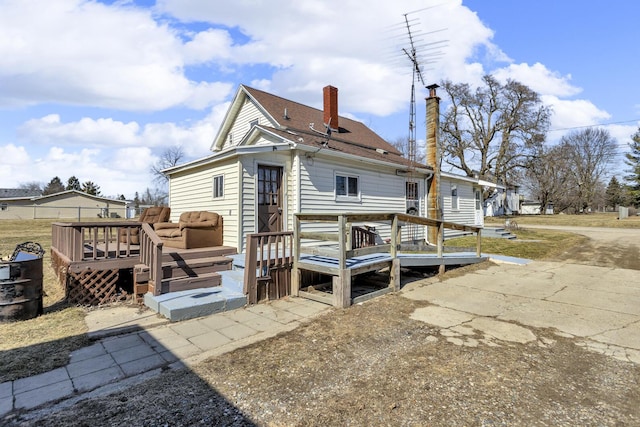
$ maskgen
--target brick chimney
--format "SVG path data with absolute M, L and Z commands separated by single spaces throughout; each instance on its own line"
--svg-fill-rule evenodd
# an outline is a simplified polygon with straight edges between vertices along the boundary
M 330 129 L 335 130 L 339 130 L 338 113 L 338 89 L 330 85 L 323 88 L 324 112 L 324 124 L 329 125 Z

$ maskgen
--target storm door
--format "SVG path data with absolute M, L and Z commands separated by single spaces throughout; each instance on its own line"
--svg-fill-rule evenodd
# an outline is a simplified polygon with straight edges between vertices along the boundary
M 258 165 L 258 228 L 258 232 L 269 232 L 282 231 L 282 185 L 283 167 Z

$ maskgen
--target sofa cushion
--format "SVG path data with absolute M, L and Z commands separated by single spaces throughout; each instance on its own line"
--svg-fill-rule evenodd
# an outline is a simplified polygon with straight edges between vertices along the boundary
M 219 220 L 219 215 L 216 213 L 204 211 L 193 211 L 189 212 L 185 212 L 181 214 L 179 220 L 180 228 L 186 228 L 184 227 L 195 228 L 200 228 L 217 227 Z
M 160 222 L 164 222 L 168 221 L 170 214 L 170 208 L 165 207 L 154 206 L 145 209 L 140 216 L 139 222 L 145 222 L 150 224 L 154 224 Z
M 158 237 L 165 238 L 178 238 L 182 237 L 182 230 L 178 227 L 164 227 L 166 228 L 162 228 L 156 229 L 156 233 Z

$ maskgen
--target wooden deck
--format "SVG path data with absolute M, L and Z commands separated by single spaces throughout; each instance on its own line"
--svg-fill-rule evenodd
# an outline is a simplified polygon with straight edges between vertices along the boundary
M 295 215 L 294 242 L 294 257 L 292 273 L 292 295 L 318 299 L 318 295 L 312 295 L 301 289 L 302 272 L 312 272 L 331 277 L 331 288 L 330 295 L 320 296 L 324 301 L 341 308 L 347 307 L 354 303 L 352 284 L 356 277 L 363 274 L 384 270 L 388 271 L 388 287 L 378 292 L 388 292 L 400 289 L 401 266 L 437 266 L 440 272 L 444 272 L 447 265 L 464 265 L 481 261 L 481 228 L 403 214 L 320 213 L 308 214 L 300 213 Z M 390 244 L 355 247 L 352 229 L 355 223 L 373 222 L 390 226 L 391 235 Z M 402 253 L 402 230 L 403 226 L 410 226 L 413 235 L 427 235 L 426 230 L 421 233 L 416 231 L 421 227 L 433 227 L 438 240 L 428 253 Z M 452 229 L 477 235 L 475 255 L 460 255 L 444 254 L 444 229 Z M 308 232 L 303 230 L 305 223 L 313 228 L 313 223 L 334 223 L 337 233 Z
M 165 247 L 148 224 L 129 221 L 111 221 L 107 222 L 85 222 L 53 223 L 52 228 L 52 263 L 60 281 L 65 287 L 67 299 L 78 304 L 87 305 L 103 304 L 132 296 L 140 296 L 149 291 L 155 295 L 197 288 L 219 286 L 222 280 L 216 272 L 231 269 L 231 260 L 224 255 L 236 254 L 236 248 L 222 246 L 210 248 L 184 249 Z M 131 233 L 134 228 L 138 230 L 140 244 L 129 244 Z

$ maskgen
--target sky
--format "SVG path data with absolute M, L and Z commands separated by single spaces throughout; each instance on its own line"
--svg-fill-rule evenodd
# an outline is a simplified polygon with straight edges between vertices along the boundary
M 409 20 L 426 85 L 447 80 L 475 85 L 489 72 L 501 80 L 515 79 L 535 90 L 553 111 L 548 141 L 554 144 L 568 131 L 601 124 L 618 142 L 619 152 L 610 173 L 622 178 L 630 137 L 640 127 L 640 85 L 636 84 L 640 58 L 639 2 L 628 0 L 597 1 L 567 0 L 514 1 L 510 0 L 368 0 L 288 0 L 143 0 L 97 1 L 75 0 L 0 0 L 0 188 L 16 188 L 31 181 L 46 184 L 56 175 L 65 183 L 72 176 L 99 184 L 103 197 L 132 196 L 158 186 L 149 170 L 168 148 L 182 146 L 185 161 L 207 156 L 213 139 L 239 85 L 243 84 L 322 109 L 322 87 L 331 84 L 339 89 L 339 114 L 362 121 L 388 141 L 407 136 L 412 77 L 410 61 L 401 49 L 409 47 L 404 16 Z M 424 117 L 425 89 L 418 87 L 417 118 Z M 424 120 L 417 120 L 417 141 L 424 141 Z

